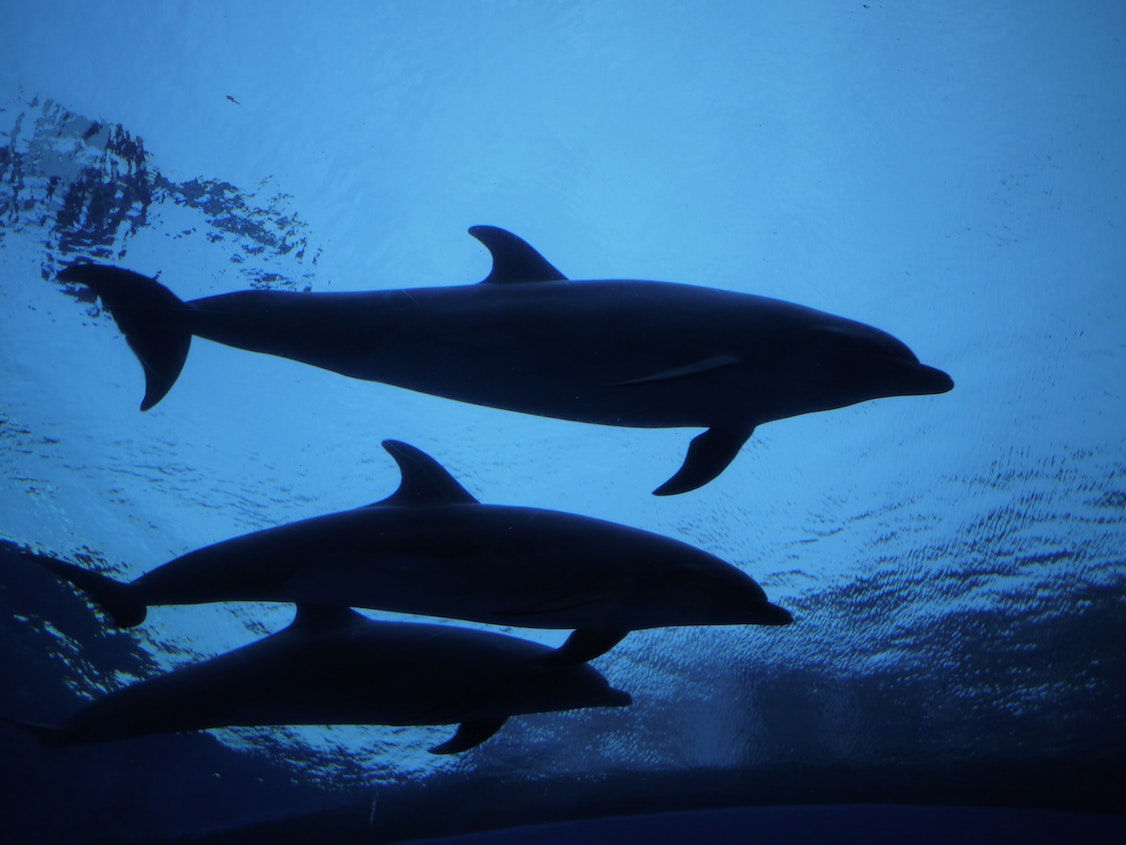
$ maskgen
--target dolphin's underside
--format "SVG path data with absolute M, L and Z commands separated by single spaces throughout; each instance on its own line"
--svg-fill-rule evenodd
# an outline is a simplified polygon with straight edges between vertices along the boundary
M 496 633 L 446 626 L 371 621 L 349 609 L 299 605 L 296 618 L 288 628 L 242 648 L 132 685 L 97 699 L 60 724 L 44 725 L 3 718 L 49 746 L 60 747 L 133 738 L 147 735 L 234 726 L 367 724 L 396 726 L 459 724 L 455 737 L 429 750 L 441 754 L 463 752 L 487 740 L 513 715 L 602 706 L 627 706 L 631 696 L 612 687 L 598 671 L 586 664 L 567 667 L 541 666 L 536 659 L 551 650 L 545 646 Z
M 550 656 L 556 665 L 575 664 L 599 657 L 633 630 L 684 625 L 788 625 L 793 619 L 786 610 L 770 603 L 761 586 L 736 566 L 686 543 L 612 522 L 546 509 L 481 504 L 434 458 L 404 442 L 383 441 L 403 473 L 400 486 L 391 496 L 374 504 L 264 529 L 187 552 L 129 582 L 120 582 L 89 568 L 24 549 L 20 556 L 70 582 L 89 594 L 119 627 L 141 624 L 150 606 L 239 601 L 269 601 L 365 608 L 515 627 L 573 630 L 565 644 Z
M 144 367 L 147 386 L 143 410 L 160 402 L 180 374 L 193 335 L 246 350 L 285 357 L 350 376 L 480 405 L 575 421 L 629 427 L 699 427 L 707 430 L 695 439 L 680 470 L 655 492 L 664 495 L 693 490 L 719 476 L 759 424 L 799 414 L 830 409 L 881 396 L 938 393 L 953 387 L 947 374 L 921 364 L 900 341 L 874 328 L 792 303 L 728 291 L 672 283 L 622 280 L 569 281 L 521 239 L 500 229 L 479 226 L 469 230 L 491 250 L 495 266 L 486 281 L 476 285 L 347 293 L 238 292 L 184 302 L 153 279 L 119 268 L 87 264 L 66 267 L 59 279 L 91 287 L 112 314 Z

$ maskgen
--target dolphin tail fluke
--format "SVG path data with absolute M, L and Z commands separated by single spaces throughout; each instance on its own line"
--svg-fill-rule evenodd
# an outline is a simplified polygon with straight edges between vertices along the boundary
M 57 277 L 62 281 L 80 284 L 90 288 L 110 312 L 143 367 L 146 380 L 146 392 L 140 410 L 149 410 L 164 397 L 178 378 L 189 351 L 191 336 L 185 317 L 185 303 L 154 279 L 123 269 L 95 264 L 77 264 L 64 269 Z
M 136 597 L 136 588 L 131 584 L 119 582 L 98 573 L 73 564 L 50 557 L 26 552 L 26 556 L 54 574 L 70 582 L 92 596 L 95 601 L 111 618 L 115 626 L 125 628 L 133 627 L 144 621 L 147 613 L 147 605 Z
M 454 736 L 444 743 L 429 749 L 432 754 L 451 754 L 463 752 L 479 745 L 497 733 L 506 721 L 506 716 L 493 719 L 484 719 L 473 721 L 467 721 L 460 724 Z
M 692 440 L 684 463 L 675 475 L 654 491 L 654 495 L 664 496 L 678 494 L 697 489 L 718 477 L 732 461 L 753 432 L 754 426 L 744 428 L 710 428 Z
M 0 722 L 14 726 L 33 738 L 42 745 L 49 747 L 60 747 L 71 744 L 71 731 L 64 726 L 60 726 L 26 722 L 6 717 L 0 715 Z

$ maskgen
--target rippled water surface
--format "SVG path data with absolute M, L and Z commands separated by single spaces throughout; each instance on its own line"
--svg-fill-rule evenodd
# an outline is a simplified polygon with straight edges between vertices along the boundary
M 81 594 L 17 559 L 20 545 L 133 578 L 182 553 L 235 535 L 384 498 L 400 479 L 379 441 L 398 437 L 432 453 L 482 502 L 562 509 L 671 535 L 739 565 L 797 618 L 789 628 L 685 628 L 635 632 L 594 665 L 635 700 L 632 707 L 515 717 L 488 743 L 455 758 L 427 754 L 449 728 L 240 728 L 49 752 L 3 725 L 2 823 L 50 841 L 171 841 L 287 819 L 377 842 L 571 817 L 769 803 L 907 802 L 1123 812 L 1126 542 L 1126 145 L 1126 8 L 1114 3 L 598 3 L 416 3 L 9 4 L 0 77 L 0 613 L 0 715 L 47 723 L 132 680 L 222 652 L 285 626 L 291 608 L 253 603 L 154 608 L 140 628 L 113 632 Z M 113 321 L 87 293 L 54 278 L 71 261 L 93 259 L 154 275 L 185 299 L 244 289 L 341 291 L 475 283 L 488 273 L 488 255 L 464 230 L 482 222 L 515 230 L 571 278 L 664 279 L 778 297 L 885 328 L 956 380 L 949 395 L 888 399 L 762 426 L 722 477 L 698 492 L 659 500 L 648 493 L 676 470 L 694 431 L 620 429 L 549 420 L 456 403 L 199 341 L 167 399 L 142 414 L 143 375 Z M 564 632 L 511 631 L 554 644 Z

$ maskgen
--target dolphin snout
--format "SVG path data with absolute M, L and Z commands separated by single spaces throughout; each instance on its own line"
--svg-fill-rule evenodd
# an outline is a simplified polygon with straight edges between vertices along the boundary
M 632 697 L 628 692 L 614 688 L 608 688 L 606 692 L 604 699 L 601 703 L 605 706 L 628 706 L 632 704 Z
M 954 382 L 950 375 L 939 369 L 915 361 L 908 366 L 897 379 L 900 383 L 900 395 L 934 395 L 948 392 L 954 388 Z
M 768 602 L 765 602 L 757 609 L 758 617 L 755 624 L 778 626 L 791 624 L 794 621 L 791 613 L 783 608 Z
M 952 390 L 955 385 L 951 376 L 945 372 L 939 369 L 920 364 L 919 367 L 924 379 L 929 385 L 928 394 L 938 394 L 948 392 Z

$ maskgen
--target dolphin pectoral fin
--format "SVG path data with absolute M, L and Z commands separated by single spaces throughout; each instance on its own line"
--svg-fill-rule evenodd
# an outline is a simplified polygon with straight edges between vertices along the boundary
M 429 455 L 410 445 L 397 440 L 383 440 L 382 445 L 399 466 L 402 476 L 400 486 L 390 497 L 368 506 L 418 506 L 456 504 L 480 504 L 441 464 Z
M 582 595 L 567 594 L 535 604 L 524 605 L 517 607 L 508 606 L 498 610 L 500 616 L 518 618 L 523 617 L 540 616 L 565 612 L 572 613 L 583 610 L 587 611 L 595 607 L 604 607 L 606 603 L 612 600 L 611 595 L 604 593 L 591 593 Z
M 84 285 L 92 290 L 111 314 L 143 368 L 146 381 L 146 393 L 141 405 L 143 411 L 155 406 L 168 392 L 179 376 L 190 348 L 191 334 L 184 317 L 185 304 L 174 294 L 154 279 L 134 272 L 114 267 L 90 264 L 76 264 L 62 270 L 58 276 L 60 280 Z
M 699 375 L 739 363 L 739 358 L 726 354 L 712 356 L 681 366 L 636 378 L 615 383 L 611 386 L 621 386 L 642 384 L 676 379 Z
M 497 733 L 506 721 L 507 717 L 467 721 L 460 724 L 454 736 L 442 744 L 429 749 L 430 753 L 437 754 L 451 754 L 463 752 L 479 745 Z
M 566 277 L 525 241 L 512 233 L 498 227 L 482 225 L 470 227 L 469 233 L 483 244 L 491 254 L 494 263 L 490 273 L 481 284 L 506 284 L 557 281 L 566 281 Z
M 619 629 L 579 628 L 572 632 L 564 644 L 550 653 L 533 659 L 538 665 L 556 667 L 579 665 L 604 654 L 621 641 L 629 633 L 629 629 Z
M 710 428 L 693 439 L 684 462 L 676 474 L 654 491 L 654 495 L 662 496 L 679 494 L 697 489 L 718 477 L 736 456 L 755 428 L 751 426 L 746 428 Z

